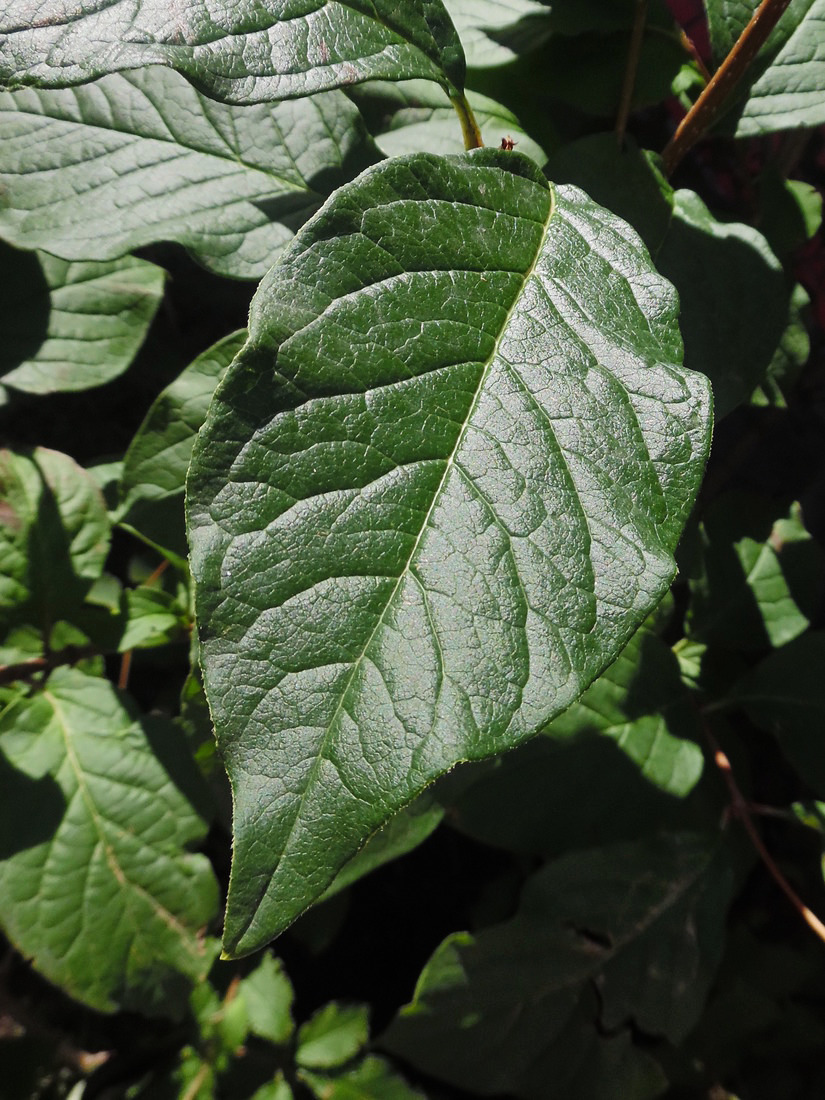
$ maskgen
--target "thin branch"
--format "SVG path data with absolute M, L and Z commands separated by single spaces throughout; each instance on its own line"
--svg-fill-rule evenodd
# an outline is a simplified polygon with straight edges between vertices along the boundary
M 746 72 L 789 4 L 791 0 L 763 0 L 731 50 L 697 100 L 682 120 L 663 152 L 664 172 L 668 177 L 687 153 L 705 133 L 714 120 L 722 106 Z
M 15 681 L 30 681 L 42 673 L 49 673 L 55 668 L 64 665 L 73 665 L 82 660 L 101 655 L 93 645 L 86 646 L 69 646 L 61 650 L 37 657 L 33 657 L 14 664 L 0 666 L 0 685 L 9 684 Z
M 682 29 L 679 36 L 680 43 L 696 65 L 706 82 L 710 82 L 712 77 L 694 41 L 688 36 L 686 32 Z
M 729 791 L 733 813 L 742 823 L 762 861 L 777 884 L 800 915 L 819 938 L 825 943 L 825 925 L 801 900 L 790 885 L 766 848 L 753 821 L 748 804 L 736 782 L 728 757 L 721 749 L 706 722 L 702 722 L 704 731 L 713 751 L 715 764 L 721 773 Z
M 615 127 L 615 131 L 619 147 L 623 145 L 625 133 L 635 87 L 644 33 L 648 4 L 647 0 L 635 0 L 635 7 L 634 18 L 618 112 Z
M 459 117 L 466 150 L 483 147 L 483 142 L 480 130 L 476 121 L 471 107 L 466 97 L 462 92 L 449 97 Z

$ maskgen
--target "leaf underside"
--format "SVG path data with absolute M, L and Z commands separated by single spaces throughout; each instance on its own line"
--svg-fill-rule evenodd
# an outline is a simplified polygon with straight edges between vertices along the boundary
M 378 165 L 341 190 L 302 231 L 261 285 L 250 313 L 250 338 L 219 389 L 194 453 L 188 484 L 188 519 L 207 694 L 235 795 L 235 848 L 225 933 L 225 950 L 242 955 L 278 934 L 326 889 L 336 872 L 383 823 L 456 762 L 495 754 L 528 738 L 573 701 L 613 658 L 671 582 L 675 545 L 699 482 L 709 442 L 710 400 L 706 379 L 683 370 L 674 291 L 656 274 L 636 233 L 574 188 L 550 189 L 534 164 L 519 154 L 486 149 L 450 158 L 419 154 Z
M 97 0 L 94 5 L 58 0 L 12 0 L 0 20 L 4 48 L 0 65 L 0 84 L 65 88 L 109 73 L 151 65 L 166 65 L 182 73 L 208 95 L 228 103 L 258 103 L 311 95 L 320 91 L 376 79 L 429 78 L 462 90 L 465 60 L 458 36 L 440 0 L 427 0 L 399 5 L 393 0 L 272 0 L 265 4 L 250 0 L 229 4 L 205 3 L 201 0 L 179 0 L 172 7 L 164 0 Z

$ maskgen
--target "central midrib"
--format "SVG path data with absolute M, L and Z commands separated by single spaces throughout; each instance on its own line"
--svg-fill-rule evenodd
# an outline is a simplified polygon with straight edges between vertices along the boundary
M 446 461 L 443 475 L 433 494 L 432 501 L 421 524 L 421 528 L 395 584 L 386 601 L 383 609 L 359 654 L 352 663 L 351 671 L 334 712 L 327 725 L 295 810 L 290 830 L 284 841 L 276 867 L 267 877 L 265 886 L 259 891 L 252 915 L 235 941 L 236 946 L 248 932 L 277 872 L 289 850 L 308 793 L 313 786 L 333 729 L 348 697 L 356 675 L 373 640 L 384 623 L 387 612 L 393 603 L 403 580 L 410 571 L 410 567 L 440 496 L 484 388 L 492 364 L 497 357 L 500 345 L 513 315 L 528 283 L 535 272 L 556 206 L 555 195 L 551 185 L 548 211 L 532 262 L 522 278 L 522 283 L 502 323 L 493 348 L 480 374 L 478 383 L 463 424 L 457 435 L 455 444 Z

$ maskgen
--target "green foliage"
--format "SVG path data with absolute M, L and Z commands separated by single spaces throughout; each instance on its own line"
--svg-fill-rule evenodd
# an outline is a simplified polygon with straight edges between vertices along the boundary
M 825 913 L 823 696 L 822 413 L 810 353 L 822 347 L 820 191 L 825 9 L 821 0 L 793 0 L 696 152 L 665 177 L 673 103 L 689 108 L 706 81 L 663 0 L 295 0 L 227 5 L 106 0 L 72 13 L 58 0 L 13 0 L 0 17 L 0 662 L 0 1078 L 9 1100 L 442 1100 L 499 1098 L 806 1100 L 823 1094 L 823 948 L 779 887 Z M 733 48 L 756 2 L 705 0 L 714 68 Z M 769 857 L 759 860 L 739 820 L 747 816 Z

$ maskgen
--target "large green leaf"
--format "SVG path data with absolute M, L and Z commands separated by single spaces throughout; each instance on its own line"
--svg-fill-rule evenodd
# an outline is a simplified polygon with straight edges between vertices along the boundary
M 107 263 L 68 263 L 45 253 L 22 253 L 0 241 L 0 330 L 4 333 L 0 350 L 0 384 L 18 391 L 38 394 L 85 389 L 105 383 L 121 374 L 130 364 L 143 341 L 162 297 L 165 272 L 155 265 L 131 256 Z
M 424 969 L 411 1004 L 402 1009 L 381 1044 L 431 1075 L 482 1095 L 509 1093 L 532 1100 L 607 1100 L 660 1095 L 663 1081 L 629 1037 L 630 1021 L 644 1033 L 681 1042 L 698 1019 L 723 948 L 726 908 L 734 878 L 720 842 L 694 834 L 665 834 L 631 844 L 613 845 L 564 857 L 544 867 L 528 881 L 516 916 L 473 937 L 463 932 L 445 939 Z
M 20 90 L 0 93 L 0 181 L 5 193 L 0 209 L 0 232 L 15 245 L 42 248 L 63 258 L 107 260 L 160 239 L 184 244 L 203 264 L 224 275 L 259 279 L 294 232 L 332 190 L 377 158 L 354 106 L 338 91 L 300 101 L 243 108 L 218 104 L 197 92 L 177 73 L 157 68 L 106 77 L 86 87 L 54 91 Z
M 116 519 L 135 528 L 145 537 L 181 556 L 186 555 L 183 506 L 184 482 L 196 435 L 206 416 L 207 410 L 218 382 L 246 339 L 246 330 L 240 330 L 229 335 L 199 355 L 155 400 L 126 452 L 120 483 L 121 502 Z
M 737 137 L 749 137 L 784 129 L 820 126 L 825 120 L 825 100 L 821 94 L 825 78 L 825 2 L 821 0 L 792 0 L 735 93 L 728 114 L 723 120 L 723 126 L 734 126 Z M 712 45 L 717 62 L 721 62 L 732 47 L 758 6 L 758 0 L 705 0 Z
M 230 4 L 204 4 L 202 0 L 180 0 L 172 8 L 163 0 L 98 0 L 93 6 L 61 0 L 11 0 L 0 20 L 0 35 L 6 36 L 0 66 L 0 82 L 60 87 L 81 83 L 108 73 L 150 65 L 166 65 L 179 71 L 209 95 L 226 102 L 253 103 L 306 96 L 316 92 L 373 79 L 429 78 L 461 90 L 464 76 L 464 57 L 457 34 L 440 0 L 408 0 L 400 5 L 394 0 L 278 0 L 267 5 L 251 0 Z
M 203 979 L 214 955 L 200 933 L 217 909 L 217 888 L 208 860 L 185 849 L 203 837 L 207 826 L 184 793 L 198 781 L 175 727 L 163 719 L 142 719 L 109 682 L 64 667 L 54 672 L 41 691 L 9 708 L 0 716 L 0 753 L 7 760 L 0 811 L 0 918 L 11 941 L 45 976 L 82 1002 L 104 1012 L 125 1008 L 170 1015 L 182 1009 L 189 979 Z
M 606 665 L 664 593 L 674 573 L 672 553 L 698 485 L 708 446 L 710 412 L 707 381 L 681 368 L 675 296 L 630 228 L 571 187 L 553 191 L 527 157 L 486 149 L 452 158 L 420 154 L 383 163 L 337 193 L 264 280 L 250 310 L 250 339 L 219 388 L 189 466 L 189 525 L 206 687 L 235 798 L 235 856 L 225 934 L 227 951 L 248 952 L 278 933 L 323 892 L 337 871 L 378 827 L 457 761 L 488 756 L 525 740 L 573 701 Z

